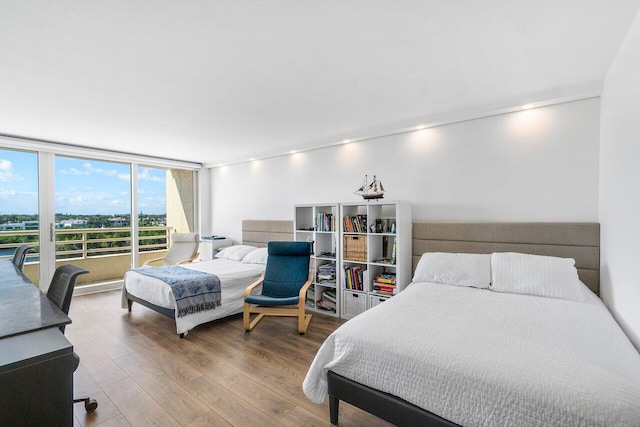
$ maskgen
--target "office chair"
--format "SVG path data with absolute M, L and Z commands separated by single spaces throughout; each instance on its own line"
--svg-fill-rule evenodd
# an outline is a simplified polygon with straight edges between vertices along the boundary
M 76 280 L 79 275 L 86 274 L 90 272 L 73 265 L 64 265 L 57 268 L 54 275 L 47 293 L 47 297 L 62 311 L 68 315 L 72 296 Z M 98 406 L 97 400 L 86 397 L 86 398 L 73 399 L 73 403 L 84 402 L 86 412 L 94 412 Z M 75 363 L 74 372 L 79 365 L 80 360 L 78 355 L 74 352 Z M 63 334 L 65 330 L 65 326 L 61 326 L 60 329 Z
M 262 277 L 247 288 L 244 293 L 244 304 L 243 323 L 245 331 L 251 331 L 255 326 L 265 315 L 276 316 L 292 316 L 298 318 L 298 333 L 303 334 L 307 331 L 312 315 L 305 315 L 305 305 L 306 293 L 312 282 L 313 274 L 309 270 L 311 247 L 310 242 L 268 242 L 268 256 L 265 271 Z M 251 291 L 262 283 L 262 295 L 251 295 Z M 258 313 L 257 317 L 252 322 L 250 318 L 252 313 Z
M 171 236 L 171 244 L 165 256 L 160 258 L 150 259 L 143 264 L 144 267 L 151 266 L 153 263 L 164 262 L 160 265 L 176 265 L 190 263 L 198 257 L 199 237 L 199 233 L 173 233 Z
M 26 258 L 27 253 L 31 251 L 32 249 L 30 246 L 26 245 L 22 245 L 18 247 L 17 247 L 12 261 L 15 266 L 22 272 L 23 268 Z

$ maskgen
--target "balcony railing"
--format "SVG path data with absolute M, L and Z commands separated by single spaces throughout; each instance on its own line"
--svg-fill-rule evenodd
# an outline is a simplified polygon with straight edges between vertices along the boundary
M 79 277 L 78 285 L 121 279 L 126 271 L 131 267 L 131 229 L 127 227 L 115 227 L 113 228 L 82 228 L 60 229 L 55 230 L 56 242 L 56 265 L 67 264 L 71 262 L 89 270 L 91 274 Z M 35 230 L 14 230 L 0 232 L 0 258 L 11 258 L 15 248 L 23 244 L 30 244 L 34 250 L 28 254 L 24 272 L 33 281 L 37 283 L 37 264 L 39 260 L 39 232 Z M 167 251 L 169 244 L 169 235 L 172 227 L 155 227 L 140 227 L 138 233 L 140 261 L 158 256 L 158 251 Z
M 112 228 L 93 228 L 59 229 L 55 231 L 56 241 L 56 260 L 84 259 L 114 254 L 125 254 L 131 252 L 131 229 L 127 227 Z M 14 249 L 23 244 L 31 244 L 34 249 L 28 254 L 28 260 L 39 259 L 38 230 L 15 230 L 13 231 L 0 232 L 0 237 L 15 238 L 19 242 L 5 243 L 0 243 L 0 258 L 11 258 Z M 172 227 L 139 227 L 139 251 L 142 252 L 168 249 L 169 234 Z

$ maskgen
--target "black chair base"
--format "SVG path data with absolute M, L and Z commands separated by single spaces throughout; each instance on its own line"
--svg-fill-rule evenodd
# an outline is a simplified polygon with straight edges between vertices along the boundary
M 95 399 L 87 398 L 81 398 L 77 399 L 74 399 L 73 402 L 74 403 L 84 402 L 85 409 L 87 413 L 89 413 L 93 412 L 97 409 L 98 405 L 97 401 Z

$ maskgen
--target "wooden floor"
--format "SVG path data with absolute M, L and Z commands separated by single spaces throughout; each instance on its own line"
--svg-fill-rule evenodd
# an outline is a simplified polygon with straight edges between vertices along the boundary
M 73 297 L 70 313 L 73 323 L 67 327 L 66 334 L 82 361 L 75 375 L 75 397 L 88 395 L 98 400 L 99 408 L 93 414 L 86 414 L 82 404 L 73 405 L 76 426 L 247 426 L 330 426 L 328 403 L 316 405 L 304 396 L 301 385 L 315 353 L 326 337 L 344 321 L 321 315 L 314 315 L 306 335 L 300 336 L 296 331 L 295 318 L 266 318 L 250 333 L 244 332 L 240 315 L 199 326 L 181 340 L 175 332 L 175 321 L 134 303 L 132 314 L 120 308 L 120 291 Z M 343 402 L 340 407 L 340 426 L 388 426 L 388 423 Z

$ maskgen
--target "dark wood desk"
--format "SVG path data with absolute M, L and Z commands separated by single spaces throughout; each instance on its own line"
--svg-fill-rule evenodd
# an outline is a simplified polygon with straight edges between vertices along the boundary
M 19 270 L 8 260 L 1 260 L 0 265 L 0 339 L 16 335 L 53 327 L 65 325 L 71 323 L 71 319 L 66 315 Z
M 73 426 L 73 374 L 78 360 L 73 356 L 73 347 L 57 327 L 71 323 L 70 319 L 54 304 L 10 262 L 0 261 L 0 426 L 21 425 Z

